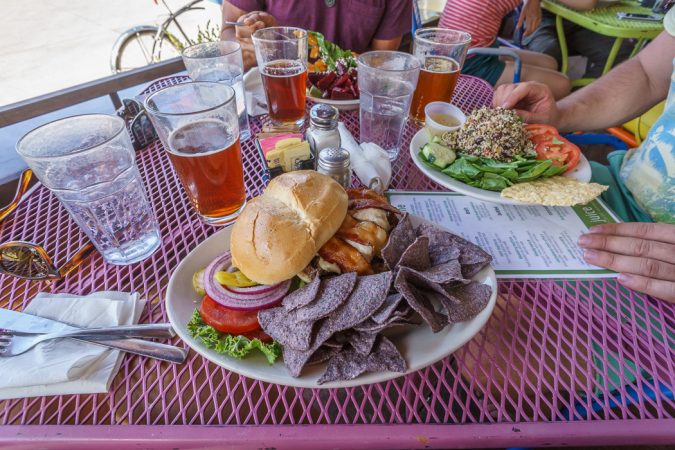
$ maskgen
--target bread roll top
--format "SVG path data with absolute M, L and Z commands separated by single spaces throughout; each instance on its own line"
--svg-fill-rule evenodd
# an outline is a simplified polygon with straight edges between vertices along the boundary
M 348 200 L 345 190 L 332 178 L 314 171 L 296 171 L 281 175 L 272 180 L 263 194 L 251 200 L 246 206 L 233 226 L 230 245 L 233 264 L 249 278 L 261 284 L 274 284 L 291 278 L 306 267 L 320 248 L 333 236 L 340 226 L 347 212 Z

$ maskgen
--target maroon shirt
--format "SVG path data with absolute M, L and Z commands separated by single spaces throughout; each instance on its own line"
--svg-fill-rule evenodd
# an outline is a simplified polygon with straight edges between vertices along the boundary
M 343 48 L 360 53 L 367 51 L 373 39 L 387 40 L 396 38 L 411 30 L 412 12 L 412 0 L 228 0 L 232 5 L 246 11 L 264 11 L 275 17 L 280 25 L 297 27 L 312 31 L 321 32 L 327 39 Z M 329 7 L 326 3 L 334 5 Z

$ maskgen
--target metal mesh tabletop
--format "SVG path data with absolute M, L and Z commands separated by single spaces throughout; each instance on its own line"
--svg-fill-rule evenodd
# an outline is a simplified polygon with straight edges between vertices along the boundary
M 0 443 L 17 440 L 29 443 L 52 441 L 69 448 L 121 448 L 110 440 L 123 437 L 142 443 L 157 439 L 169 446 L 228 444 L 233 447 L 311 448 L 316 446 L 390 448 L 556 444 L 653 442 L 664 443 L 675 438 L 675 402 L 671 393 L 675 383 L 675 306 L 622 289 L 614 280 L 557 281 L 551 280 L 499 281 L 499 300 L 489 323 L 472 341 L 450 357 L 413 374 L 384 383 L 346 389 L 316 390 L 285 387 L 244 378 L 213 364 L 191 351 L 186 364 L 174 365 L 127 355 L 107 394 L 40 397 L 0 402 Z M 163 300 L 170 274 L 186 254 L 217 229 L 202 224 L 189 204 L 159 141 L 138 153 L 138 162 L 161 226 L 162 246 L 151 258 L 132 266 L 118 267 L 105 264 L 97 253 L 63 281 L 47 285 L 1 276 L 1 307 L 20 310 L 41 290 L 82 294 L 104 290 L 137 291 L 150 302 L 140 322 L 166 322 L 167 318 Z M 86 239 L 53 195 L 40 185 L 0 227 L 0 240 L 26 240 L 43 244 L 58 264 L 67 260 Z M 405 133 L 405 144 L 395 165 L 392 188 L 410 190 L 442 190 L 424 177 L 411 162 L 407 147 L 416 129 L 410 126 Z M 490 103 L 492 88 L 478 78 L 461 77 L 453 101 L 465 111 Z M 242 144 L 248 197 L 258 195 L 263 189 L 263 167 L 251 141 Z M 358 112 L 341 113 L 349 129 L 358 137 Z M 252 132 L 260 131 L 261 121 L 252 119 Z M 154 84 L 153 89 L 181 79 L 173 79 Z M 194 429 L 202 425 L 228 425 L 227 429 L 206 427 Z

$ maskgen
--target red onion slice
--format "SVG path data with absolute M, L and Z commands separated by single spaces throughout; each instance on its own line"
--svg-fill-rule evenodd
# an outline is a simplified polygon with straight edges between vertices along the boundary
M 204 273 L 204 287 L 208 296 L 218 303 L 225 307 L 232 309 L 249 311 L 269 308 L 278 304 L 284 297 L 290 288 L 291 280 L 284 281 L 275 285 L 243 288 L 224 287 L 215 281 L 215 272 L 227 270 L 231 265 L 231 257 L 229 252 L 228 252 L 213 260 L 207 267 Z M 237 292 L 241 289 L 246 289 L 245 293 Z

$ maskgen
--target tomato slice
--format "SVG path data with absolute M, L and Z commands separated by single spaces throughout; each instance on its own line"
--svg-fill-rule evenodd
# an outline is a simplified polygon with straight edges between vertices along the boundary
M 533 142 L 537 143 L 536 142 L 544 138 L 548 138 L 559 135 L 558 130 L 554 127 L 549 125 L 539 124 L 526 124 L 525 128 Z
M 216 302 L 207 295 L 203 300 L 199 310 L 201 318 L 206 324 L 211 326 L 220 332 L 229 333 L 237 335 L 255 331 L 261 329 L 257 317 L 257 311 L 242 311 L 230 309 L 223 306 Z
M 553 126 L 538 124 L 529 124 L 525 126 L 531 139 L 535 145 L 535 149 L 537 153 L 537 159 L 542 160 L 549 159 L 553 161 L 553 165 L 558 166 L 567 165 L 566 173 L 571 170 L 579 163 L 581 152 L 579 148 L 558 134 L 557 130 Z

